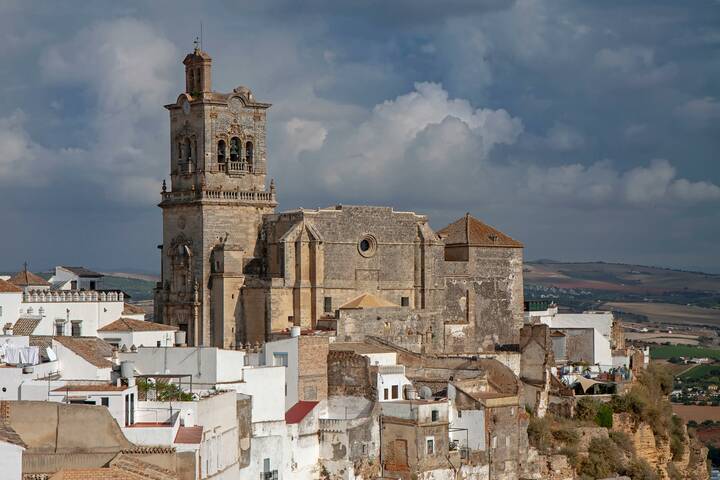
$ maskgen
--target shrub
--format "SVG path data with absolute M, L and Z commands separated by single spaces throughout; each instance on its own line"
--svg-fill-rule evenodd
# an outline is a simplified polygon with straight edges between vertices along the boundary
M 645 460 L 636 458 L 629 463 L 628 467 L 624 469 L 624 474 L 630 477 L 634 480 L 658 480 L 659 478 L 657 473 Z
M 580 420 L 591 421 L 595 420 L 600 403 L 592 398 L 584 397 L 577 402 L 575 412 L 575 417 Z
M 527 430 L 530 445 L 542 452 L 547 452 L 551 446 L 553 438 L 550 426 L 551 419 L 547 416 L 543 418 L 532 417 L 529 422 Z
M 554 440 L 561 442 L 567 445 L 571 445 L 576 444 L 579 440 L 579 435 L 577 431 L 572 426 L 567 428 L 559 428 L 552 431 L 552 436 Z
M 676 415 L 672 415 L 670 423 L 670 446 L 673 457 L 673 460 L 679 460 L 683 455 L 685 451 L 685 432 L 682 419 Z
M 570 465 L 575 469 L 579 469 L 578 468 L 580 464 L 580 460 L 576 446 L 567 446 L 562 448 L 559 452 L 559 454 L 566 456 Z
M 634 445 L 631 438 L 627 433 L 618 431 L 609 431 L 609 437 L 617 446 L 620 450 L 624 452 L 629 456 L 634 456 L 635 452 Z
M 607 438 L 593 438 L 589 444 L 588 453 L 588 457 L 581 462 L 578 472 L 582 477 L 599 478 L 606 478 L 614 475 L 621 469 L 623 460 L 622 453 L 614 442 Z
M 603 404 L 598 407 L 597 412 L 595 417 L 595 421 L 599 426 L 607 428 L 612 428 L 613 424 L 613 410 L 609 405 Z

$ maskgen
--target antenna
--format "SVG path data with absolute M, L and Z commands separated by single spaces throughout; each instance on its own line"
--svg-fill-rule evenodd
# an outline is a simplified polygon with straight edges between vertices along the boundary
M 203 24 L 201 20 L 200 25 L 200 50 L 203 50 Z

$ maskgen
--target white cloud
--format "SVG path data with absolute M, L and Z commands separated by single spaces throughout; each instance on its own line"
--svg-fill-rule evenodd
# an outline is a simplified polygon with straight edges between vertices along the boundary
M 46 169 L 41 167 L 38 160 L 52 160 L 54 156 L 48 155 L 47 151 L 33 141 L 24 127 L 26 116 L 22 111 L 18 110 L 7 117 L 0 118 L 0 184 L 36 184 L 44 182 Z
M 681 118 L 689 123 L 703 125 L 720 119 L 720 101 L 712 97 L 705 97 L 703 98 L 693 99 L 686 102 L 676 108 L 675 113 Z
M 709 182 L 692 182 L 686 179 L 676 177 L 676 169 L 666 160 L 654 160 L 649 166 L 635 168 L 627 172 L 623 177 L 624 191 L 625 197 L 629 203 L 637 205 L 644 205 L 660 203 L 669 204 L 676 202 L 687 204 L 716 200 L 720 199 L 720 187 Z
M 88 28 L 80 31 L 66 43 L 52 46 L 43 53 L 40 66 L 47 82 L 74 85 L 93 94 L 92 127 L 94 134 L 89 144 L 83 146 L 84 154 L 77 152 L 79 164 L 84 165 L 80 172 L 90 181 L 105 185 L 107 194 L 115 200 L 133 203 L 145 203 L 157 200 L 157 188 L 149 189 L 149 185 L 158 185 L 167 169 L 167 162 L 157 160 L 165 159 L 167 146 L 166 115 L 160 107 L 176 96 L 172 86 L 181 76 L 177 51 L 170 41 L 160 35 L 148 24 L 140 20 L 123 18 L 115 20 L 99 22 Z
M 301 152 L 306 151 L 310 152 L 319 150 L 324 143 L 327 136 L 327 131 L 320 122 L 294 117 L 287 122 L 284 127 L 284 131 L 285 135 L 284 142 L 294 155 L 298 155 Z
M 546 141 L 549 147 L 555 150 L 562 151 L 568 151 L 577 149 L 581 147 L 585 144 L 585 138 L 578 130 L 568 125 L 560 123 L 556 123 L 549 129 L 546 137 Z
M 674 63 L 657 64 L 654 49 L 643 46 L 628 46 L 615 49 L 605 48 L 598 51 L 595 55 L 595 64 L 598 69 L 608 72 L 632 86 L 639 87 L 645 87 L 662 83 L 674 77 L 678 71 Z

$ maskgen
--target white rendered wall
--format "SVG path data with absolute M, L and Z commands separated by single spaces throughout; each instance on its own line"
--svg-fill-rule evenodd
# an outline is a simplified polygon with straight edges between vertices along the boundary
M 370 365 L 397 365 L 397 356 L 396 352 L 385 352 L 383 353 L 379 353 L 361 354 L 370 360 Z
M 609 339 L 602 335 L 598 330 L 594 329 L 593 331 L 594 351 L 594 363 L 600 365 L 603 370 L 608 370 L 613 367 L 613 361 Z
M 285 339 L 266 343 L 264 346 L 265 360 L 265 365 L 271 366 L 275 366 L 274 359 L 274 354 L 279 353 L 283 353 L 287 354 L 288 360 L 288 364 L 286 368 L 285 381 L 287 385 L 287 393 L 285 396 L 285 409 L 287 410 L 297 403 L 299 397 L 298 392 L 298 368 L 299 364 L 298 355 L 298 337 Z
M 159 340 L 161 347 L 170 347 L 174 345 L 174 332 L 170 331 L 149 331 L 135 332 L 131 331 L 123 332 L 114 331 L 112 332 L 98 332 L 98 337 L 110 342 L 111 343 L 117 343 L 120 348 L 124 345 L 129 349 L 133 344 L 137 347 L 143 346 L 148 347 L 156 347 Z
M 2 472 L 2 478 L 8 480 L 22 480 L 22 456 L 24 449 L 23 447 L 2 441 L 0 441 L 0 472 Z
M 38 316 L 42 307 L 43 311 L 41 321 L 32 334 L 37 335 L 55 335 L 55 319 L 67 321 L 65 325 L 65 336 L 71 335 L 71 320 L 81 320 L 81 336 L 97 336 L 97 329 L 102 327 L 120 318 L 124 305 L 124 301 L 104 302 L 79 301 L 75 302 L 36 302 L 24 302 L 19 306 L 23 314 Z M 28 314 L 28 308 L 32 313 Z
M 252 412 L 252 422 L 284 421 L 286 408 L 284 393 L 286 368 L 268 366 L 266 367 L 251 367 L 243 370 L 244 382 L 233 385 L 236 391 L 251 396 Z
M 377 383 L 378 401 L 384 402 L 402 400 L 404 399 L 404 389 L 405 385 L 411 385 L 411 383 L 404 374 L 398 374 L 394 373 L 390 374 L 386 374 L 378 373 L 377 378 Z M 392 398 L 392 386 L 398 386 L 398 394 L 397 398 Z M 385 389 L 388 389 L 388 400 L 385 399 L 384 394 Z
M 36 379 L 45 377 L 59 370 L 59 361 L 43 363 L 33 366 L 33 373 L 25 374 L 22 372 L 22 368 L 6 367 L 8 368 L 0 368 L 0 400 L 24 400 L 21 393 L 23 385 Z M 44 382 L 46 386 L 48 382 Z
M 82 379 L 103 380 L 110 381 L 111 377 L 111 368 L 99 368 L 91 364 L 71 350 L 67 348 L 53 339 L 52 348 L 57 353 L 61 374 L 63 379 Z
M 4 292 L 0 294 L 0 305 L 2 312 L 0 312 L 0 328 L 4 326 L 7 323 L 11 323 L 14 325 L 18 318 L 22 302 L 22 292 Z

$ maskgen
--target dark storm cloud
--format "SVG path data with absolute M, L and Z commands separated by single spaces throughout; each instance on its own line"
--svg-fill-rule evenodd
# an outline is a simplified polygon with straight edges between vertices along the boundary
M 269 173 L 276 178 L 282 208 L 325 206 L 337 202 L 384 204 L 427 213 L 438 228 L 468 210 L 525 241 L 528 257 L 617 260 L 720 269 L 720 165 L 717 160 L 720 111 L 720 16 L 717 3 L 660 1 L 587 3 L 552 0 L 485 1 L 307 2 L 94 2 L 59 11 L 55 2 L 8 2 L 0 3 L 0 58 L 7 67 L 0 71 L 0 242 L 5 253 L 0 269 L 12 269 L 26 259 L 41 267 L 67 262 L 99 268 L 132 268 L 154 271 L 159 265 L 155 247 L 161 240 L 158 190 L 168 170 L 168 119 L 161 105 L 173 101 L 182 86 L 182 59 L 203 22 L 205 47 L 214 58 L 214 87 L 226 91 L 241 83 L 252 87 L 257 98 L 272 102 L 269 129 Z

